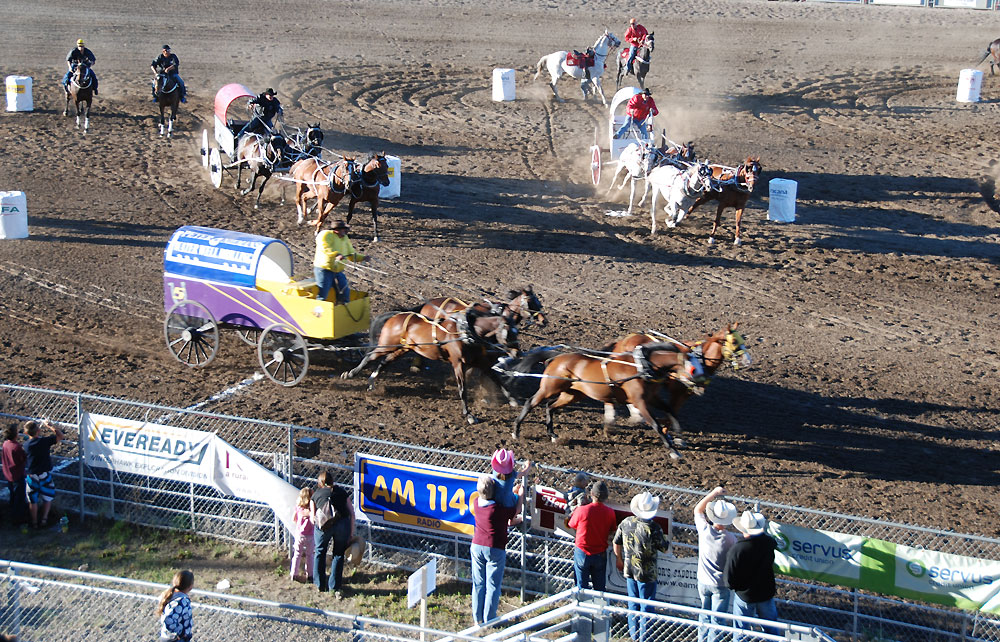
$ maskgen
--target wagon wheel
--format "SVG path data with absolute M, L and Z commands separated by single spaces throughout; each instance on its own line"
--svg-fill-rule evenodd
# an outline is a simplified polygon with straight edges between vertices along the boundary
M 209 154 L 208 161 L 208 166 L 210 174 L 210 180 L 214 187 L 221 188 L 222 180 L 223 167 L 219 150 L 218 148 L 212 148 Z
M 209 151 L 210 153 L 208 134 L 207 129 L 203 129 L 202 140 L 200 150 L 200 154 L 203 166 L 208 169 L 209 165 Z
M 595 186 L 600 183 L 601 173 L 601 150 L 597 142 L 597 130 L 595 127 L 595 135 L 594 144 L 590 147 L 591 159 L 591 163 L 592 181 Z
M 177 360 L 191 367 L 204 367 L 210 364 L 218 352 L 219 338 L 218 324 L 207 308 L 201 304 L 190 300 L 182 300 L 171 307 L 164 321 L 164 331 L 167 347 Z
M 237 335 L 245 344 L 252 346 L 258 346 L 261 330 L 260 328 L 242 327 L 237 330 Z
M 274 323 L 261 332 L 257 350 L 259 362 L 266 376 L 275 383 L 288 387 L 296 385 L 304 378 L 309 366 L 308 348 L 301 334 L 294 328 L 285 323 Z

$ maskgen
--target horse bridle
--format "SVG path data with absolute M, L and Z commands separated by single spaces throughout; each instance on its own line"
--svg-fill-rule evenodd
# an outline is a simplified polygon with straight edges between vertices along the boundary
M 376 155 L 362 167 L 360 174 L 362 183 L 367 188 L 373 188 L 380 185 L 379 176 L 382 161 L 385 160 L 385 157 Z M 370 182 L 364 178 L 366 174 L 374 174 L 375 178 Z M 367 169 L 372 163 L 376 163 L 376 168 L 371 170 Z M 386 178 L 388 181 L 388 176 L 386 172 Z
M 742 190 L 751 193 L 755 185 L 757 176 L 760 171 L 759 161 L 745 161 L 737 168 L 736 177 L 736 182 L 738 187 Z M 740 183 L 740 179 L 741 173 L 744 179 L 742 183 L 746 185 L 745 189 Z M 750 183 L 750 177 L 753 177 L 753 184 Z
M 70 80 L 77 88 L 82 89 L 90 87 L 93 83 L 93 79 L 90 74 L 89 66 L 81 62 L 76 64 L 74 68 L 74 73 Z M 76 79 L 77 74 L 81 77 L 81 82 L 85 80 L 89 81 L 84 85 L 79 83 Z

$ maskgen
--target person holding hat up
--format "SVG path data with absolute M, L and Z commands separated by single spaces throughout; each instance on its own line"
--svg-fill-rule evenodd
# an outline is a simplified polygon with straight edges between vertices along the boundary
M 68 95 L 69 91 L 68 87 L 70 82 L 71 76 L 76 69 L 78 65 L 82 64 L 86 66 L 88 74 L 92 79 L 92 83 L 93 95 L 98 96 L 98 79 L 96 73 L 91 69 L 96 61 L 96 57 L 90 49 L 86 47 L 83 39 L 78 39 L 75 48 L 70 51 L 66 59 L 68 70 L 63 77 L 62 84 Z
M 625 576 L 628 596 L 648 600 L 655 600 L 657 585 L 657 552 L 669 552 L 670 544 L 669 537 L 653 519 L 658 511 L 660 500 L 648 492 L 642 492 L 631 498 L 630 507 L 633 514 L 619 524 L 614 536 L 613 543 L 618 570 Z M 627 620 L 631 639 L 637 642 L 645 642 L 647 624 L 646 618 L 629 613 Z M 654 608 L 650 605 L 629 603 L 629 611 L 653 612 Z
M 635 127 L 643 138 L 647 136 L 646 120 L 651 113 L 654 117 L 659 113 L 651 94 L 648 88 L 641 92 L 636 94 L 629 99 L 626 108 L 626 118 L 624 123 L 615 134 L 615 138 L 621 138 L 631 127 Z
M 723 487 L 717 487 L 699 501 L 694 510 L 695 523 L 698 534 L 698 586 L 702 609 L 725 613 L 730 612 L 732 594 L 724 581 L 723 574 L 729 550 L 737 541 L 736 535 L 725 528 L 735 520 L 737 512 L 735 506 L 723 498 L 724 492 Z M 715 642 L 718 632 L 714 629 L 708 629 L 706 637 L 706 627 L 700 625 L 698 633 L 698 642 Z M 712 622 L 719 625 L 729 625 L 731 622 L 712 616 Z M 699 619 L 700 624 L 704 624 L 709 620 L 707 614 L 700 614 Z
M 733 611 L 734 615 L 777 621 L 777 613 L 774 599 L 776 587 L 773 565 L 776 542 L 767 532 L 767 520 L 755 507 L 753 511 L 746 511 L 733 523 L 744 536 L 728 552 L 724 573 L 724 580 L 727 586 L 735 592 Z M 736 628 L 750 629 L 748 622 L 736 621 Z M 780 636 L 779 629 L 765 627 L 765 632 Z M 739 642 L 740 636 L 734 634 L 734 642 Z
M 497 448 L 491 458 L 491 467 L 493 471 L 493 477 L 497 483 L 495 500 L 507 507 L 517 508 L 517 520 L 520 521 L 520 503 L 523 499 L 523 490 L 519 495 L 516 489 L 518 473 L 515 469 L 515 459 L 513 451 L 502 448 Z M 520 474 L 527 474 L 532 468 L 532 464 L 529 460 L 521 466 Z
M 151 68 L 154 74 L 163 73 L 171 80 L 179 86 L 181 94 L 180 99 L 182 103 L 186 103 L 186 88 L 184 83 L 178 74 L 179 64 L 179 60 L 177 56 L 172 53 L 169 45 L 164 44 L 160 55 L 152 61 Z M 156 83 L 154 78 L 153 87 L 153 100 L 156 101 L 156 91 L 155 87 Z
M 589 491 L 591 502 L 576 509 L 567 523 L 567 527 L 575 532 L 574 569 L 576 584 L 579 588 L 590 589 L 592 581 L 594 591 L 606 591 L 606 572 L 608 540 L 618 523 L 614 510 L 604 503 L 608 499 L 609 493 L 607 485 L 602 479 L 591 484 Z
M 283 110 L 273 88 L 267 88 L 263 93 L 249 100 L 247 106 L 253 115 L 252 119 L 240 130 L 236 137 L 237 142 L 247 133 L 270 133 L 273 129 L 273 120 L 276 116 L 283 115 Z
M 314 276 L 319 289 L 318 296 L 319 300 L 326 300 L 331 289 L 335 289 L 337 305 L 350 302 L 349 284 L 344 273 L 345 261 L 360 262 L 365 260 L 365 255 L 356 251 L 347 235 L 350 227 L 342 220 L 337 220 L 331 229 L 323 230 L 316 235 L 316 251 L 314 259 Z

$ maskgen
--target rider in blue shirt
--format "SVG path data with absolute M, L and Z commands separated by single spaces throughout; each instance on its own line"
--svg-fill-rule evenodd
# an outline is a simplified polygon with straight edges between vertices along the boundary
M 94 96 L 98 95 L 98 79 L 91 67 L 96 62 L 96 58 L 92 51 L 86 47 L 83 39 L 78 39 L 76 48 L 72 49 L 67 56 L 66 60 L 68 69 L 63 78 L 62 83 L 67 93 L 72 74 L 76 69 L 79 64 L 85 64 L 92 79 L 93 91 Z
M 186 88 L 184 83 L 178 74 L 179 65 L 179 61 L 177 56 L 171 52 L 170 45 L 163 45 L 161 54 L 151 63 L 151 68 L 155 74 L 162 72 L 171 80 L 179 86 L 181 94 L 181 102 L 186 104 Z M 156 101 L 155 80 L 153 86 L 153 100 Z

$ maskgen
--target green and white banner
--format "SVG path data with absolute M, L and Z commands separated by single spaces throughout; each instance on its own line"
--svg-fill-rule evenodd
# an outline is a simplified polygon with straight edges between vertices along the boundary
M 1000 614 L 1000 562 L 979 559 L 918 549 L 902 545 L 895 545 L 895 578 L 894 595 L 943 604 L 960 608 Z
M 866 538 L 770 522 L 769 533 L 778 542 L 775 554 L 775 570 L 784 575 L 798 578 L 821 581 L 840 585 L 857 587 L 861 585 L 862 552 Z

